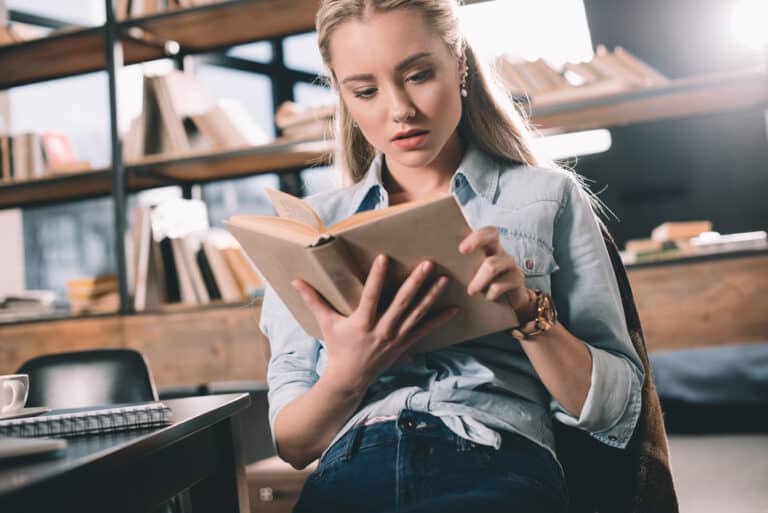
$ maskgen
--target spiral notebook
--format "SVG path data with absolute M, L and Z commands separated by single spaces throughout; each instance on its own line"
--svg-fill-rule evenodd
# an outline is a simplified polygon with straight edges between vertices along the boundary
M 14 419 L 0 421 L 0 436 L 19 437 L 68 437 L 89 434 L 141 429 L 166 425 L 171 423 L 172 412 L 170 408 L 161 402 L 128 404 L 105 407 L 62 410 L 54 410 L 39 416 Z

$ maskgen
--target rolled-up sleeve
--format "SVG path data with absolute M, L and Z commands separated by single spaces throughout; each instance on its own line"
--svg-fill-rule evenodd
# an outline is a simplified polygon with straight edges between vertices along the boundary
M 279 454 L 274 429 L 276 416 L 285 405 L 307 392 L 318 381 L 317 363 L 321 346 L 316 339 L 307 335 L 284 304 L 270 287 L 266 287 L 262 307 L 260 322 L 260 328 L 269 341 L 271 353 L 267 372 L 269 413 L 269 421 L 275 450 Z
M 556 221 L 554 243 L 555 257 L 560 269 L 552 277 L 552 291 L 560 322 L 575 336 L 588 344 L 592 360 L 591 385 L 580 416 L 575 417 L 553 399 L 552 406 L 556 419 L 565 424 L 585 430 L 598 440 L 608 445 L 623 448 L 629 442 L 640 414 L 641 404 L 641 388 L 644 377 L 642 364 L 632 344 L 626 325 L 621 299 L 612 264 L 603 240 L 599 224 L 586 193 L 574 180 L 568 180 L 560 210 Z

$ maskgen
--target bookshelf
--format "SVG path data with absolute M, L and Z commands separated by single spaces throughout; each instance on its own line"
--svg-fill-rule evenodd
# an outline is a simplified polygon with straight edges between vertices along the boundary
M 115 20 L 111 12 L 103 26 L 64 29 L 48 37 L 0 47 L 0 90 L 21 85 L 97 71 L 106 71 L 110 78 L 110 126 L 113 143 L 117 141 L 116 73 L 122 65 L 143 62 L 169 56 L 176 58 L 225 49 L 233 45 L 280 37 L 312 30 L 318 0 L 225 0 L 217 3 L 169 11 L 143 17 Z M 125 231 L 125 197 L 127 193 L 173 184 L 190 185 L 263 173 L 291 173 L 318 163 L 329 157 L 332 151 L 332 143 L 276 143 L 220 152 L 149 156 L 134 162 L 124 162 L 117 145 L 108 168 L 70 175 L 61 175 L 20 182 L 0 183 L 0 208 L 25 207 L 109 196 L 115 199 L 115 233 Z M 544 133 L 563 132 L 749 109 L 768 104 L 768 75 L 764 72 L 745 71 L 741 73 L 676 80 L 662 86 L 555 105 L 533 107 L 532 123 Z M 125 262 L 118 262 L 123 306 L 119 314 L 131 314 L 125 283 Z M 122 237 L 116 237 L 116 255 L 124 255 Z M 179 52 L 170 56 L 168 41 L 178 44 Z M 211 308 L 199 307 L 202 316 Z
M 757 70 L 749 70 L 740 72 L 678 79 L 664 85 L 603 96 L 590 99 L 537 108 L 533 108 L 532 123 L 544 133 L 565 132 L 598 128 L 606 128 L 644 122 L 712 114 L 752 108 L 768 105 L 768 72 Z
M 129 193 L 162 186 L 189 183 L 195 184 L 262 173 L 288 172 L 305 168 L 326 160 L 330 155 L 332 149 L 329 143 L 308 143 L 274 144 L 244 148 L 225 152 L 192 154 L 172 157 L 167 155 L 149 156 L 138 161 L 126 164 L 126 188 Z M 9 208 L 28 207 L 107 196 L 111 194 L 111 169 L 105 168 L 73 174 L 63 174 L 34 179 L 14 181 L 0 181 L 0 209 Z

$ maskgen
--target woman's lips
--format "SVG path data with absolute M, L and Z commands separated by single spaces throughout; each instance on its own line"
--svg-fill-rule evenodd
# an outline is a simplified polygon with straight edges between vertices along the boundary
M 405 150 L 410 150 L 419 148 L 423 145 L 429 133 L 428 131 L 419 131 L 421 132 L 416 132 L 412 135 L 402 138 L 394 139 L 393 142 L 398 148 Z

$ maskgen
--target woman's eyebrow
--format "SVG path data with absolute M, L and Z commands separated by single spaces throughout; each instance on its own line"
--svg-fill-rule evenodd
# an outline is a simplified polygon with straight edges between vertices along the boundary
M 407 68 L 416 61 L 425 57 L 433 55 L 429 52 L 419 52 L 408 57 L 399 63 L 395 68 L 398 73 L 406 68 Z M 355 75 L 352 75 L 342 80 L 342 84 L 353 81 L 366 81 L 374 78 L 372 74 L 359 74 Z

